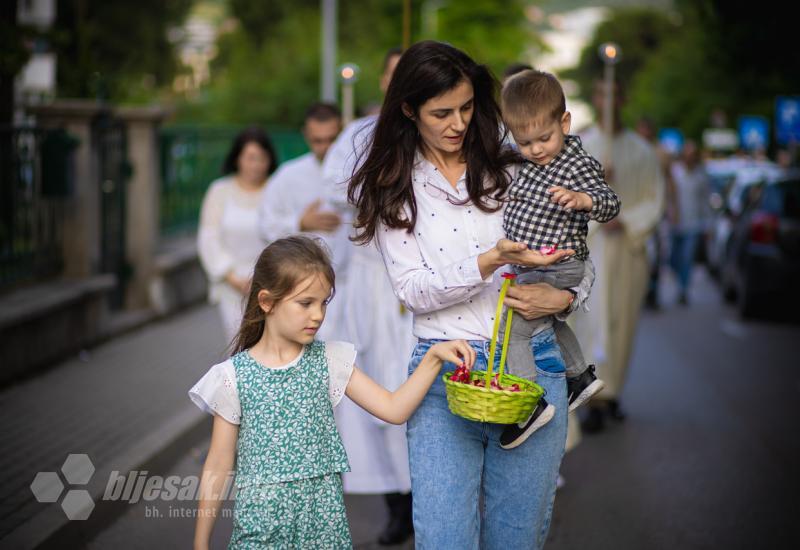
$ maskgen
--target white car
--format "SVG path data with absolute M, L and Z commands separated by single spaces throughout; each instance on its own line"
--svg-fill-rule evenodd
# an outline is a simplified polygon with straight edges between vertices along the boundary
M 708 226 L 705 245 L 707 266 L 711 275 L 718 276 L 725 264 L 727 251 L 735 221 L 741 214 L 747 203 L 747 195 L 753 185 L 779 178 L 785 171 L 772 161 L 760 161 L 738 157 L 723 159 L 708 159 L 704 164 L 711 181 L 712 189 L 709 198 L 712 214 Z

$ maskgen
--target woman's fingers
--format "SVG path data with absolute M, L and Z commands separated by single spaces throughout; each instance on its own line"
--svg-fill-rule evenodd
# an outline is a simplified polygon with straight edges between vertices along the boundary
M 534 250 L 527 250 L 513 254 L 509 254 L 508 261 L 510 263 L 534 267 L 550 265 L 557 262 L 566 257 L 574 254 L 574 250 L 570 249 L 558 250 L 551 254 L 546 255 Z

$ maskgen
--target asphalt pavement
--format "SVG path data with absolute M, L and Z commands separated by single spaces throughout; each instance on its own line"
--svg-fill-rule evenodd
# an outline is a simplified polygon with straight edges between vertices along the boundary
M 547 549 L 637 549 L 800 548 L 800 529 L 796 520 L 800 434 L 795 425 L 800 379 L 796 354 L 800 340 L 800 325 L 740 319 L 732 307 L 723 303 L 717 289 L 702 270 L 698 270 L 689 306 L 677 306 L 670 276 L 663 277 L 661 311 L 644 311 L 639 327 L 630 374 L 621 402 L 628 417 L 624 422 L 610 422 L 601 434 L 584 434 L 581 444 L 566 456 L 561 470 L 566 482 L 557 495 Z M 194 523 L 194 502 L 142 501 L 118 507 L 105 523 L 97 521 L 70 539 L 70 547 L 136 549 L 189 547 Z M 197 476 L 208 445 L 211 419 L 205 418 L 173 446 L 172 452 L 149 464 L 149 475 Z M 381 497 L 347 495 L 345 499 L 356 549 L 378 548 L 375 541 L 387 518 Z M 231 529 L 230 513 L 218 521 L 213 547 L 224 548 Z M 183 367 L 190 381 L 176 385 L 183 400 L 186 388 L 206 366 Z M 207 309 L 187 313 L 206 331 L 213 325 Z M 181 318 L 161 325 L 176 332 Z M 195 332 L 192 341 L 203 340 Z

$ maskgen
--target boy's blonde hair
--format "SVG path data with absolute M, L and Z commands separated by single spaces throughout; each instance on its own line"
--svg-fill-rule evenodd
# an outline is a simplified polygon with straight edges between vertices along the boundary
M 535 70 L 526 70 L 515 75 L 509 79 L 503 87 L 501 97 L 503 118 L 505 123 L 511 130 L 527 128 L 532 125 L 536 126 L 554 121 L 560 121 L 566 110 L 565 96 L 562 88 L 556 77 L 549 73 Z

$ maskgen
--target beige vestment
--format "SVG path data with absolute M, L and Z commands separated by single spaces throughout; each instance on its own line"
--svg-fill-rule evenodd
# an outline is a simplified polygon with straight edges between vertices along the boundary
M 664 206 L 665 184 L 662 171 L 655 149 L 633 131 L 624 130 L 614 136 L 612 154 L 612 174 L 608 182 L 621 199 L 622 208 L 618 219 L 624 224 L 624 231 L 608 232 L 599 224 L 591 221 L 588 242 L 591 257 L 596 267 L 596 280 L 588 302 L 589 312 L 577 311 L 570 318 L 588 362 L 597 364 L 597 374 L 606 384 L 599 398 L 617 399 L 623 388 L 639 315 L 649 276 L 645 244 L 661 217 Z M 596 125 L 581 135 L 585 150 L 598 159 L 604 159 L 605 145 L 604 135 Z

